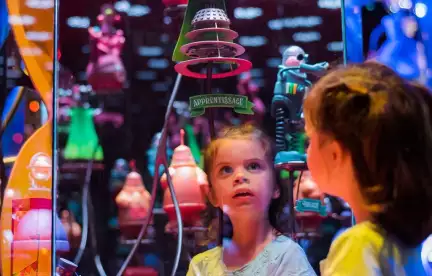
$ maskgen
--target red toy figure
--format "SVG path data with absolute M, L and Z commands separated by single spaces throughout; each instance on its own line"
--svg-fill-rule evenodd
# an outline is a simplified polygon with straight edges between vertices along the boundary
M 184 145 L 184 130 L 181 130 L 181 145 L 174 150 L 172 161 L 169 170 L 170 175 L 172 179 L 176 195 L 182 215 L 183 222 L 185 227 L 201 226 L 200 214 L 206 207 L 204 192 L 208 186 L 207 176 L 196 164 L 191 151 L 190 148 Z M 171 194 L 168 188 L 166 173 L 161 177 L 161 185 L 165 192 L 164 193 L 163 207 L 169 218 L 167 229 L 176 224 L 176 216 Z
M 125 38 L 122 30 L 118 30 L 114 27 L 114 23 L 120 20 L 120 16 L 116 14 L 112 5 L 110 4 L 104 4 L 101 8 L 101 14 L 97 17 L 101 27 L 97 26 L 89 28 L 91 47 L 90 61 L 87 67 L 87 73 L 88 83 L 92 85 L 94 91 L 99 94 L 110 94 L 120 92 L 126 79 L 126 72 L 120 56 L 123 46 L 125 42 Z
M 124 187 L 117 196 L 116 200 L 119 210 L 119 223 L 120 229 L 124 237 L 128 237 L 135 238 L 138 234 L 141 228 L 143 222 L 149 213 L 151 201 L 151 196 L 144 185 L 141 175 L 134 170 L 134 165 L 131 163 L 132 172 L 127 175 Z

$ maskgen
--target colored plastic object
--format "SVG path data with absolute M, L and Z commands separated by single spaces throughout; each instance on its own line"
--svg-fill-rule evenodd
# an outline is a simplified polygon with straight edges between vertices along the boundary
M 303 126 L 302 109 L 303 99 L 308 90 L 311 86 L 311 82 L 308 79 L 307 73 L 319 73 L 327 70 L 329 64 L 325 62 L 314 64 L 308 64 L 308 56 L 303 49 L 297 46 L 290 46 L 283 53 L 283 61 L 279 68 L 277 79 L 274 89 L 271 108 L 272 116 L 276 118 L 276 144 L 278 152 L 275 158 L 275 163 L 302 162 L 306 162 L 304 130 Z M 288 121 L 288 130 L 285 122 Z M 286 142 L 287 135 L 290 139 Z
M 174 188 L 179 205 L 184 226 L 186 227 L 199 226 L 201 225 L 200 216 L 201 213 L 206 207 L 204 192 L 208 186 L 207 176 L 202 169 L 198 167 L 191 152 L 190 148 L 184 145 L 184 131 L 181 129 L 181 145 L 174 150 L 173 157 L 169 168 L 169 172 L 173 182 Z M 163 208 L 167 214 L 170 222 L 176 222 L 175 210 L 170 192 L 167 185 L 167 178 L 165 173 L 161 179 L 161 183 L 164 193 Z
M 70 160 L 87 160 L 94 159 L 99 161 L 103 159 L 103 154 L 95 128 L 94 122 L 93 121 L 94 109 L 82 107 L 75 107 L 70 109 L 70 118 L 71 116 L 69 136 L 64 152 L 65 159 Z
M 114 7 L 110 4 L 106 4 L 101 7 L 101 14 L 98 16 L 99 26 L 89 28 L 90 43 L 91 46 L 90 59 L 87 69 L 87 73 L 88 83 L 92 85 L 93 90 L 98 94 L 104 94 L 119 93 L 121 90 L 126 79 L 126 71 L 121 57 L 121 53 L 125 42 L 125 38 L 122 30 L 115 29 L 114 24 L 115 22 L 120 20 L 120 16 L 115 13 Z
M 125 183 L 122 189 L 115 199 L 117 205 L 119 209 L 119 215 L 118 217 L 120 230 L 125 237 L 136 237 L 141 229 L 142 223 L 149 214 L 150 209 L 151 197 L 144 185 L 141 175 L 134 170 L 127 175 Z
M 236 32 L 230 29 L 230 21 L 226 13 L 225 4 L 223 1 L 214 1 L 212 7 L 208 7 L 204 2 L 194 0 L 190 0 L 187 8 L 179 38 L 173 56 L 173 60 L 180 63 L 175 65 L 175 70 L 182 75 L 194 78 L 203 79 L 208 77 L 207 74 L 193 71 L 191 65 L 207 63 L 223 63 L 233 65 L 233 70 L 226 72 L 212 74 L 211 78 L 215 79 L 224 78 L 237 75 L 252 68 L 252 62 L 238 57 L 246 51 L 242 46 L 233 42 L 233 39 L 239 35 Z

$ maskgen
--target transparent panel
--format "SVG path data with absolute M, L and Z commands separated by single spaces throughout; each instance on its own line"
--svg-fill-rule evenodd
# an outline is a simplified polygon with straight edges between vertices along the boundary
M 302 98 L 314 82 L 329 69 L 344 62 L 340 1 L 219 1 L 172 0 L 154 1 L 96 1 L 76 0 L 62 2 L 60 7 L 59 40 L 60 55 L 58 131 L 59 173 L 58 212 L 70 243 L 70 250 L 61 257 L 78 265 L 77 271 L 84 275 L 115 275 L 120 271 L 135 275 L 168 275 L 175 266 L 178 275 L 186 275 L 191 257 L 219 245 L 222 237 L 231 238 L 229 216 L 221 216 L 221 210 L 213 210 L 204 194 L 209 186 L 205 173 L 203 151 L 213 137 L 223 127 L 252 121 L 267 131 L 273 139 L 303 138 Z M 291 208 L 283 209 L 289 220 L 286 235 L 292 235 L 294 230 L 315 269 L 326 254 L 333 236 L 351 222 L 350 210 L 343 201 L 321 193 L 310 179 L 304 161 L 306 142 L 297 145 L 294 155 L 281 153 L 278 160 L 283 185 L 290 191 L 288 198 L 292 207 L 295 201 L 306 199 L 321 201 L 330 214 L 324 221 L 318 214 L 294 216 Z M 224 102 L 217 108 L 200 106 L 203 94 L 210 94 Z M 167 173 L 171 178 L 182 216 L 182 225 L 177 223 L 176 209 Z M 274 112 L 287 101 L 291 102 L 282 118 Z M 163 171 L 160 152 L 166 153 L 169 171 Z M 178 92 L 172 105 L 172 112 L 165 117 L 169 99 Z M 276 120 L 287 126 L 288 132 L 282 133 L 276 127 Z M 301 161 L 304 165 L 294 168 L 284 165 L 292 161 Z M 296 185 L 298 192 L 294 193 L 293 183 L 300 176 L 300 184 Z M 149 224 L 145 233 L 139 234 L 147 219 Z M 177 250 L 180 235 L 182 250 L 180 255 Z M 151 205 L 152 193 L 155 197 L 154 209 Z M 130 255 L 131 250 L 136 250 L 136 254 Z M 214 27 L 215 20 L 221 24 Z
M 60 225 L 60 221 L 52 210 L 53 164 L 52 152 L 53 140 L 52 118 L 53 114 L 52 101 L 53 87 L 54 17 L 54 0 L 35 1 L 13 0 L 4 0 L 0 2 L 1 20 L 0 28 L 1 64 L 1 113 L 2 117 L 1 142 L 1 235 L 1 275 L 52 275 L 52 264 L 53 248 L 62 251 L 67 251 L 69 247 L 65 232 L 58 229 L 55 236 L 56 243 L 52 243 L 53 217 Z

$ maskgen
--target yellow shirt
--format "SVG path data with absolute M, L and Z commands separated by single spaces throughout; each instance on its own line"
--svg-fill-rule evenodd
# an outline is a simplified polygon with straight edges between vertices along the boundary
M 414 249 L 408 249 L 403 247 L 399 244 L 386 236 L 384 232 L 371 222 L 363 222 L 349 229 L 338 237 L 332 244 L 327 258 L 320 263 L 321 276 L 406 276 L 426 276 L 428 275 L 423 266 L 421 256 L 421 246 Z

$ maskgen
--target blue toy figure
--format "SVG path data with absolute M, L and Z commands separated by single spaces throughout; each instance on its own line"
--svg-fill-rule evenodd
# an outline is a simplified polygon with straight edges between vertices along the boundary
M 276 144 L 278 152 L 275 158 L 275 164 L 294 162 L 306 162 L 303 124 L 302 115 L 302 107 L 303 99 L 312 83 L 308 79 L 307 73 L 318 73 L 327 70 L 329 64 L 324 62 L 311 65 L 307 63 L 308 56 L 303 49 L 297 46 L 290 46 L 284 51 L 282 65 L 280 65 L 274 90 L 271 109 L 272 116 L 276 118 Z M 288 125 L 285 124 L 288 120 Z
M 420 68 L 419 57 L 420 52 L 418 46 L 419 43 L 415 36 L 418 28 L 416 20 L 409 10 L 399 8 L 398 10 L 393 9 L 391 4 L 389 3 L 390 14 L 382 18 L 381 25 L 376 28 L 371 34 L 369 46 L 369 58 L 375 58 L 377 61 L 390 67 L 397 72 L 403 77 L 409 80 L 420 80 L 422 76 L 421 75 L 423 70 Z M 378 41 L 383 31 L 385 32 L 387 39 L 380 48 L 376 52 Z

